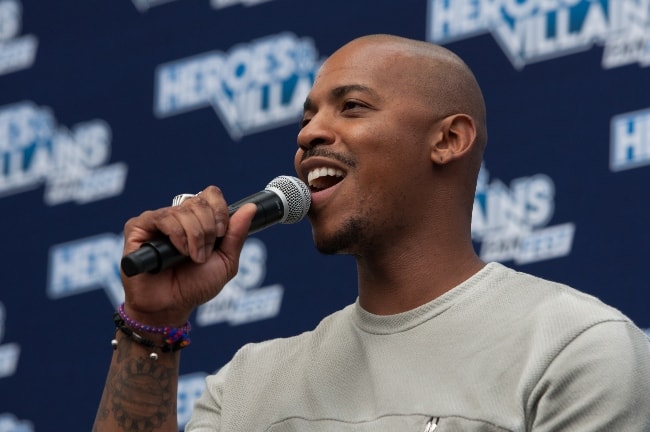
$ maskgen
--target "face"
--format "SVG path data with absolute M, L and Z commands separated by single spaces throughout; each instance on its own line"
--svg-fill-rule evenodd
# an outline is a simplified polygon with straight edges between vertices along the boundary
M 329 58 L 321 69 L 306 102 L 295 160 L 296 172 L 312 189 L 312 204 L 309 215 L 317 248 L 324 253 L 347 253 L 359 255 L 381 248 L 382 242 L 391 242 L 421 221 L 422 216 L 412 209 L 422 188 L 430 181 L 431 165 L 427 143 L 435 131 L 433 115 L 420 93 L 411 85 L 406 72 L 418 63 L 394 48 L 366 43 L 349 44 Z

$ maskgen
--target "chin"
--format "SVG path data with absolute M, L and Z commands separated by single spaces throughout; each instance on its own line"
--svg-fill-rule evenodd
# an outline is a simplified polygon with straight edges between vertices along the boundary
M 342 227 L 331 233 L 326 233 L 313 228 L 313 238 L 316 249 L 321 253 L 330 255 L 337 254 L 353 254 L 356 249 L 362 244 L 363 232 L 361 220 L 351 219 L 345 222 Z
M 319 242 L 315 242 L 315 246 L 317 250 L 321 253 L 325 255 L 350 254 L 347 251 L 342 249 L 337 246 L 330 243 Z

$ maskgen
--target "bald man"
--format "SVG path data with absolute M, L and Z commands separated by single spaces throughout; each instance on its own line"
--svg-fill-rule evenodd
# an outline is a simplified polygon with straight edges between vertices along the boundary
M 476 182 L 487 138 L 484 102 L 476 79 L 461 59 L 441 46 L 387 35 L 374 35 L 356 39 L 336 51 L 322 66 L 306 101 L 294 165 L 299 177 L 309 184 L 313 200 L 308 214 L 316 247 L 324 253 L 354 255 L 358 271 L 358 301 L 326 318 L 313 331 L 289 338 L 244 346 L 227 365 L 209 379 L 186 430 L 194 431 L 452 431 L 650 431 L 650 342 L 622 313 L 572 288 L 514 271 L 500 264 L 481 262 L 472 248 L 470 225 Z M 170 346 L 156 330 L 172 325 L 182 329 L 194 308 L 214 297 L 235 274 L 254 206 L 246 205 L 230 218 L 220 189 L 211 186 L 181 205 L 143 213 L 125 224 L 125 254 L 162 232 L 195 263 L 123 280 L 127 300 L 116 321 L 120 330 L 94 430 L 176 430 L 175 406 L 179 359 L 178 351 L 160 352 L 155 361 L 142 337 L 158 346 Z M 218 250 L 212 251 L 217 237 L 224 237 Z

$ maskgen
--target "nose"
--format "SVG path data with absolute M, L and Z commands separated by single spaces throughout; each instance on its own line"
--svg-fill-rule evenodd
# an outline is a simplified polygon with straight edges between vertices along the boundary
M 308 150 L 318 145 L 325 145 L 332 144 L 335 140 L 335 133 L 332 126 L 332 122 L 328 121 L 324 113 L 317 113 L 310 117 L 303 125 L 297 136 L 298 147 L 304 151 Z

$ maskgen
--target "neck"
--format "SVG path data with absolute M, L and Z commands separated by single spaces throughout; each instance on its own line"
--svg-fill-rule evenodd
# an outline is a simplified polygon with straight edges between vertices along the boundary
M 454 244 L 439 240 L 426 243 L 427 247 L 407 247 L 403 244 L 384 253 L 356 257 L 360 305 L 369 312 L 379 315 L 386 315 L 404 312 L 420 306 L 440 296 L 474 275 L 485 265 L 476 255 L 471 244 L 471 240 L 466 241 L 463 246 L 456 249 L 430 247 L 429 245 L 442 244 Z M 457 238 L 453 241 L 458 242 Z

